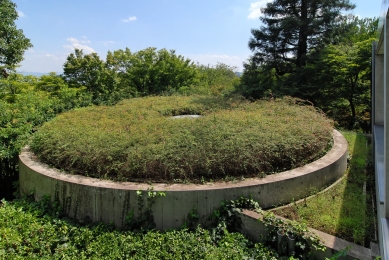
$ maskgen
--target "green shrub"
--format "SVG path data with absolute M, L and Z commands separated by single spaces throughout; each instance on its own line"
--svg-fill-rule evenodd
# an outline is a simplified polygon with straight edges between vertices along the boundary
M 185 229 L 181 230 L 173 230 L 165 232 L 151 231 L 145 234 L 115 230 L 108 226 L 101 225 L 89 226 L 83 226 L 61 219 L 55 218 L 44 210 L 46 206 L 42 207 L 39 203 L 31 203 L 25 200 L 15 201 L 10 203 L 3 200 L 0 206 L 0 259 L 252 259 L 276 259 L 276 253 L 260 244 L 255 244 L 239 233 L 231 233 L 225 230 L 224 234 L 218 242 L 214 241 L 209 231 L 199 227 L 193 233 Z
M 95 177 L 119 180 L 187 181 L 196 182 L 221 179 L 231 176 L 239 177 L 243 176 L 248 177 L 262 176 L 300 166 L 323 155 L 331 140 L 332 122 L 318 112 L 311 106 L 301 105 L 300 101 L 288 98 L 267 101 L 263 100 L 253 103 L 236 97 L 230 98 L 197 96 L 185 97 L 170 96 L 172 97 L 159 97 L 137 98 L 124 101 L 113 107 L 93 107 L 71 111 L 62 114 L 50 122 L 46 123 L 34 136 L 30 145 L 33 151 L 45 162 L 68 171 Z M 203 116 L 196 119 L 172 119 L 170 116 L 196 114 Z
M 16 181 L 18 177 L 18 156 L 23 146 L 25 146 L 30 135 L 37 130 L 42 123 L 48 121 L 53 118 L 59 113 L 69 110 L 75 107 L 86 106 L 91 104 L 91 98 L 81 89 L 70 89 L 64 84 L 62 79 L 52 73 L 52 74 L 38 78 L 31 76 L 24 76 L 17 74 L 12 74 L 6 79 L 0 79 L 0 199 L 4 197 L 10 198 L 13 191 L 12 182 Z

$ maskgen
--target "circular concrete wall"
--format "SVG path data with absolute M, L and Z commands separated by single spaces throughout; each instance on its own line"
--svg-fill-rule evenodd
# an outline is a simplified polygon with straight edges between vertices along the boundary
M 280 173 L 269 175 L 264 178 L 252 178 L 235 182 L 220 182 L 200 185 L 194 184 L 163 184 L 159 183 L 151 184 L 124 182 L 120 183 L 116 182 L 63 173 L 38 161 L 34 155 L 26 147 L 19 157 L 20 191 L 22 196 L 33 193 L 37 201 L 45 195 L 49 195 L 60 202 L 66 214 L 72 218 L 81 219 L 87 219 L 94 222 L 113 223 L 120 227 L 124 225 L 126 216 L 132 209 L 137 215 L 137 191 L 143 191 L 152 190 L 158 192 L 164 192 L 165 196 L 156 198 L 155 203 L 152 207 L 155 222 L 158 229 L 178 228 L 183 224 L 187 215 L 192 209 L 196 208 L 200 216 L 210 215 L 220 204 L 224 200 L 232 200 L 244 196 L 251 196 L 260 203 L 261 208 L 266 208 L 290 202 L 310 195 L 315 191 L 319 190 L 335 181 L 343 175 L 347 167 L 347 143 L 345 139 L 338 131 L 334 130 L 333 134 L 334 144 L 331 150 L 320 159 L 302 167 Z

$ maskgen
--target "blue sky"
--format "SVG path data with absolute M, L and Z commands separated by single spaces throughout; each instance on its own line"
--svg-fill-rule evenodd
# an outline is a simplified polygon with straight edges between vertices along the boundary
M 30 39 L 34 47 L 26 51 L 23 61 L 18 71 L 47 73 L 53 71 L 62 73 L 62 66 L 69 54 L 76 48 L 84 49 L 84 53 L 97 52 L 101 58 L 105 59 L 107 52 L 128 47 L 133 52 L 149 47 L 173 49 L 179 54 L 199 63 L 213 65 L 219 62 L 238 67 L 241 72 L 243 62 L 249 57 L 251 53 L 247 46 L 251 28 L 258 28 L 260 23 L 258 18 L 260 14 L 259 10 L 268 0 L 128 0 L 57 0 L 14 0 L 20 17 L 16 22 L 18 28 L 23 30 L 26 37 Z M 361 17 L 372 17 L 380 15 L 382 0 L 353 0 L 357 6 L 353 13 Z

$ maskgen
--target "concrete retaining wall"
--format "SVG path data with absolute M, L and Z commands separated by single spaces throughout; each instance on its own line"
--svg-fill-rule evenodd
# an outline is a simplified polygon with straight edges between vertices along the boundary
M 195 207 L 201 217 L 211 214 L 219 205 L 221 201 L 237 199 L 241 196 L 251 196 L 260 203 L 261 208 L 265 208 L 290 202 L 310 195 L 315 191 L 319 190 L 335 181 L 343 175 L 347 166 L 347 142 L 341 134 L 334 130 L 333 134 L 334 142 L 333 148 L 322 158 L 305 166 L 292 170 L 268 176 L 264 178 L 253 178 L 237 182 L 213 183 L 201 185 L 189 184 L 165 184 L 119 183 L 63 173 L 44 164 L 39 162 L 27 147 L 19 156 L 20 191 L 22 196 L 33 193 L 36 200 L 40 200 L 45 195 L 50 195 L 52 199 L 58 199 L 65 210 L 66 214 L 73 218 L 89 220 L 93 222 L 100 221 L 106 223 L 113 223 L 118 226 L 124 225 L 126 215 L 133 209 L 137 215 L 137 191 L 151 189 L 164 192 L 166 196 L 156 198 L 155 203 L 152 208 L 155 221 L 158 229 L 178 228 L 183 224 L 187 215 Z
M 313 254 L 313 258 L 318 260 L 325 259 L 330 259 L 333 255 L 342 250 L 347 249 L 347 256 L 340 257 L 341 260 L 366 259 L 375 259 L 379 252 L 358 245 L 337 237 L 328 234 L 315 229 L 308 227 L 308 231 L 318 236 L 321 242 L 325 247 L 325 251 L 320 251 L 316 250 L 312 252 Z M 267 233 L 267 229 L 261 221 L 258 221 L 258 219 L 263 219 L 261 215 L 253 211 L 243 210 L 243 212 L 239 215 L 242 221 L 242 227 L 241 232 L 256 242 L 265 242 L 264 238 L 266 237 Z M 276 217 L 285 221 L 289 221 L 284 218 L 277 216 Z M 372 244 L 375 245 L 377 248 L 377 244 Z

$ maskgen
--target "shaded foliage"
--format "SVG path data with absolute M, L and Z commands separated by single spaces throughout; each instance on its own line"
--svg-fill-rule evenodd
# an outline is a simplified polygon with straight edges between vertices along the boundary
M 308 86 L 310 86 L 312 92 L 316 91 L 316 104 L 319 106 L 343 126 L 349 129 L 360 128 L 366 132 L 370 130 L 369 122 L 370 118 L 370 101 L 371 79 L 371 44 L 375 39 L 378 23 L 378 19 L 370 19 L 368 18 L 360 19 L 356 17 L 350 17 L 345 23 L 349 28 L 348 33 L 343 35 L 343 38 L 337 44 L 330 44 L 319 54 L 320 58 L 314 62 L 310 62 L 306 67 L 304 73 L 310 75 Z

